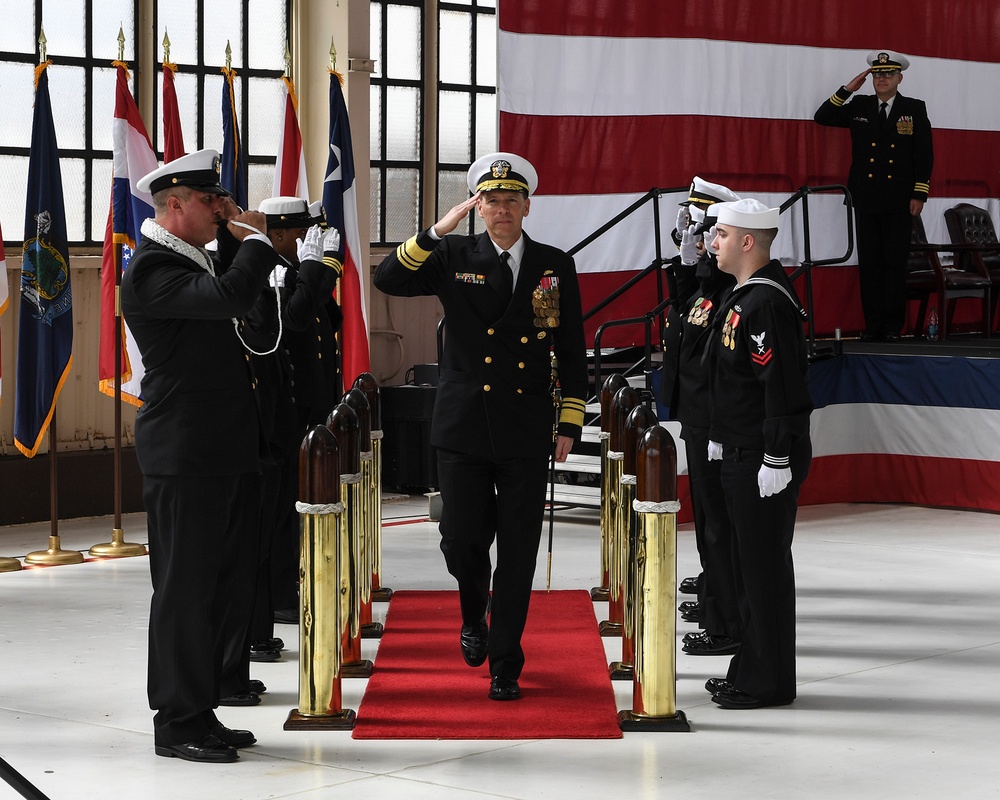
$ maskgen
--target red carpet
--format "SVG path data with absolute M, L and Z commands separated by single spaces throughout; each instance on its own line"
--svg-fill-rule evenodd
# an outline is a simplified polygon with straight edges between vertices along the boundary
M 359 739 L 486 739 L 621 738 L 615 700 L 607 668 L 607 660 L 589 594 L 583 590 L 533 593 L 527 625 L 522 641 L 526 662 L 519 682 L 523 696 L 517 701 L 498 702 L 488 699 L 490 678 L 487 664 L 471 669 L 463 660 L 458 642 L 461 622 L 457 592 L 396 591 L 392 597 L 373 672 L 358 711 L 353 737 Z

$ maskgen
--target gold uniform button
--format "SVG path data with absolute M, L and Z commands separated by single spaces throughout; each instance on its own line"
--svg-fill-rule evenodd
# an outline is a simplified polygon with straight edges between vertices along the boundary
M 868 176 L 870 178 L 872 178 L 873 176 L 870 172 Z
M 494 333 L 495 332 L 493 328 L 489 328 L 487 331 L 487 334 L 492 336 Z
M 487 385 L 484 385 L 484 391 L 488 392 L 491 390 L 491 386 L 489 384 L 485 384 Z
M 519 394 L 523 394 L 523 390 L 519 388 L 517 390 L 518 395 Z
M 519 362 L 518 364 L 518 368 L 520 369 L 524 369 L 525 367 L 525 363 L 523 362 Z
M 249 362 L 249 356 L 246 354 L 244 354 L 244 357 L 247 362 Z
M 895 163 L 894 162 L 894 160 L 890 159 L 888 163 L 891 164 Z
M 872 147 L 876 147 L 876 142 L 872 142 Z
M 492 357 L 490 356 L 486 356 L 484 360 L 486 361 L 484 362 L 488 364 L 492 363 Z
M 530 340 L 527 339 L 529 338 L 525 336 L 523 337 L 521 337 L 521 343 L 526 343 Z
M 317 355 L 318 359 L 322 359 L 323 356 L 322 353 L 318 353 Z
M 895 145 L 894 144 L 890 144 L 890 149 L 894 149 L 895 147 Z

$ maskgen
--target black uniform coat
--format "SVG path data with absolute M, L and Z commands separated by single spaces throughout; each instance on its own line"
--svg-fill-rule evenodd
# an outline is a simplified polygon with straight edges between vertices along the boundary
M 500 262 L 488 234 L 473 236 L 448 235 L 436 242 L 425 230 L 382 260 L 374 276 L 374 285 L 386 294 L 406 296 L 437 295 L 443 305 L 446 321 L 445 339 L 430 440 L 437 447 L 470 454 L 489 454 L 499 459 L 550 454 L 554 414 L 550 390 L 551 376 L 550 349 L 557 355 L 562 401 L 558 433 L 578 438 L 582 432 L 583 408 L 587 390 L 587 369 L 579 288 L 573 260 L 559 249 L 526 239 L 516 287 L 509 304 L 496 289 Z M 532 304 L 538 292 L 557 304 L 558 316 L 543 316 L 544 309 Z

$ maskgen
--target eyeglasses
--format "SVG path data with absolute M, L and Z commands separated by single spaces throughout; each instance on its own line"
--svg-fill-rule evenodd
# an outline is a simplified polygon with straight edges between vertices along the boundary
M 873 73 L 873 79 L 884 78 L 888 79 L 895 76 L 900 74 L 901 70 L 895 69 L 893 70 L 886 70 Z

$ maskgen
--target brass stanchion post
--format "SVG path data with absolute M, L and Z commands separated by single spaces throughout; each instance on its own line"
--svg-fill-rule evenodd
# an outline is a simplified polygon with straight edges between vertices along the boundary
M 19 560 L 15 558 L 5 557 L 0 557 L 0 573 L 17 571 L 22 569 L 22 566 Z
M 600 521 L 601 543 L 600 561 L 601 571 L 601 584 L 591 589 L 591 598 L 595 601 L 608 601 L 609 585 L 611 523 L 613 512 L 611 506 L 614 493 L 610 484 L 611 476 L 611 468 L 609 464 L 609 446 L 611 423 L 611 412 L 612 401 L 617 391 L 627 385 L 626 379 L 618 372 L 606 378 L 600 393 L 601 418 L 600 431 L 601 452 Z
M 356 712 L 342 707 L 342 604 L 348 599 L 342 593 L 340 562 L 344 535 L 338 447 L 335 437 L 325 428 L 318 426 L 308 433 L 301 446 L 299 456 L 299 501 L 301 552 L 299 707 L 291 711 L 283 726 L 283 730 L 351 730 L 354 725 Z
M 368 400 L 371 411 L 371 426 L 374 480 L 373 491 L 373 505 L 374 511 L 372 523 L 373 538 L 371 552 L 372 573 L 371 580 L 371 596 L 373 602 L 388 602 L 392 595 L 392 589 L 383 586 L 381 582 L 382 572 L 382 446 L 383 433 L 381 423 L 379 384 L 371 373 L 361 373 L 355 381 L 354 386 L 364 392 Z
M 686 732 L 691 729 L 684 712 L 676 709 L 676 619 L 674 609 L 676 585 L 676 515 L 678 510 L 676 470 L 676 447 L 668 431 L 660 425 L 653 425 L 643 436 L 638 449 L 635 511 L 639 516 L 635 568 L 636 601 L 634 610 L 635 630 L 635 655 L 633 689 L 633 709 L 619 712 L 619 726 L 623 730 Z

